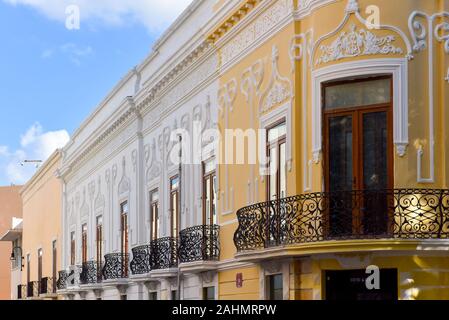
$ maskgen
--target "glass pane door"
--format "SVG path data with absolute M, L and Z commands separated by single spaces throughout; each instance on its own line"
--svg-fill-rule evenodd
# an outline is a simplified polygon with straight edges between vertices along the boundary
M 329 204 L 330 208 L 329 213 L 329 218 L 330 236 L 335 237 L 348 235 L 352 234 L 353 224 L 352 199 L 352 194 L 354 179 L 354 160 L 353 137 L 354 117 L 352 113 L 350 114 L 331 117 L 328 120 L 328 144 L 329 154 L 328 159 L 329 167 L 328 180 Z
M 388 177 L 388 126 L 388 116 L 385 110 L 380 112 L 374 112 L 364 113 L 361 115 L 363 124 L 363 181 L 364 199 L 362 217 L 363 230 L 364 234 L 380 235 L 387 232 L 388 210 L 387 193 L 383 191 L 389 188 Z

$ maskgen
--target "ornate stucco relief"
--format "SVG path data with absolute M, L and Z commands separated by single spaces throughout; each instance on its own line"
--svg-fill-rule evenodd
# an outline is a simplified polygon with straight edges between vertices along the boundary
M 379 36 L 373 31 L 369 31 L 363 28 L 359 30 L 353 22 L 350 26 L 349 31 L 344 30 L 353 15 L 359 24 L 368 25 L 368 23 L 360 14 L 359 4 L 357 0 L 348 0 L 345 17 L 337 28 L 316 40 L 313 46 L 311 59 L 316 59 L 312 67 L 320 67 L 327 63 L 353 57 L 375 55 L 404 55 L 409 60 L 413 59 L 411 42 L 402 30 L 395 26 L 387 25 L 380 25 L 378 30 L 393 32 L 385 36 Z M 399 38 L 402 40 L 406 47 L 406 52 L 400 47 L 394 44 Z M 330 45 L 322 44 L 328 40 L 336 36 L 336 38 Z M 321 55 L 317 56 L 318 51 L 321 51 Z
M 224 127 L 225 129 L 229 127 L 229 114 L 233 112 L 233 105 L 235 101 L 237 94 L 238 86 L 236 78 L 232 78 L 219 89 L 218 92 L 219 115 L 224 121 Z M 233 187 L 229 185 L 229 166 L 224 166 L 225 173 L 224 174 L 224 181 L 225 185 L 224 190 L 217 190 L 223 200 L 222 203 L 222 214 L 224 215 L 233 213 L 234 194 Z
M 256 129 L 255 116 L 257 106 L 255 104 L 259 101 L 261 94 L 261 87 L 264 79 L 265 71 L 265 64 L 264 59 L 259 59 L 246 69 L 243 72 L 241 76 L 240 89 L 241 92 L 244 96 L 249 108 L 250 126 L 251 127 Z M 255 166 L 251 166 L 250 173 L 250 177 L 247 183 L 247 204 L 256 203 L 258 200 L 258 189 L 259 185 L 257 176 L 255 170 Z
M 122 159 L 122 176 L 118 186 L 118 193 L 119 195 L 123 195 L 127 194 L 130 190 L 131 186 L 130 183 L 130 179 L 127 177 L 126 172 L 126 159 L 124 156 Z
M 265 36 L 268 33 L 285 19 L 293 14 L 293 2 L 290 0 L 278 0 L 278 1 L 261 14 L 255 21 L 246 26 L 244 30 L 240 32 L 230 41 L 224 45 L 221 51 L 221 60 L 223 65 L 228 64 L 243 52 L 249 48 L 253 48 L 255 43 Z
M 363 29 L 358 30 L 356 25 L 352 24 L 349 31 L 345 31 L 341 32 L 337 39 L 328 46 L 324 45 L 320 46 L 320 50 L 322 51 L 322 55 L 317 60 L 315 64 L 318 65 L 336 61 L 347 58 L 350 58 L 365 55 L 378 55 L 403 54 L 403 50 L 399 47 L 393 46 L 396 39 L 395 35 L 388 35 L 381 38 L 370 31 Z
M 418 11 L 413 11 L 409 18 L 409 29 L 413 43 L 413 51 L 418 52 L 429 49 L 428 60 L 428 89 L 429 95 L 428 99 L 429 117 L 429 162 L 430 160 L 429 174 L 427 178 L 423 177 L 422 168 L 422 160 L 425 154 L 424 147 L 418 144 L 417 151 L 417 179 L 418 183 L 431 183 L 435 182 L 435 117 L 435 88 L 434 84 L 435 80 L 435 68 L 434 64 L 435 56 L 435 40 L 444 44 L 444 50 L 449 55 L 449 12 L 442 12 L 431 15 Z M 449 69 L 444 80 L 449 82 Z
M 301 80 L 302 91 L 301 95 L 302 109 L 302 133 L 303 145 L 302 149 L 303 163 L 303 192 L 309 192 L 312 188 L 312 165 L 313 161 L 310 159 L 309 152 L 308 114 L 308 85 L 309 65 L 311 58 L 313 43 L 313 28 L 304 33 L 296 35 L 291 39 L 289 53 L 291 64 L 292 74 L 296 71 L 296 61 L 302 61 Z
M 272 72 L 269 85 L 262 95 L 260 100 L 259 109 L 260 116 L 268 112 L 275 107 L 287 101 L 292 98 L 292 85 L 290 79 L 281 76 L 279 70 L 278 61 L 279 63 L 279 51 L 277 47 L 273 45 L 272 52 Z
M 99 176 L 98 179 L 98 189 L 97 196 L 94 202 L 94 208 L 95 212 L 97 212 L 105 207 L 105 198 L 101 191 L 101 185 L 102 187 L 101 180 L 101 176 Z

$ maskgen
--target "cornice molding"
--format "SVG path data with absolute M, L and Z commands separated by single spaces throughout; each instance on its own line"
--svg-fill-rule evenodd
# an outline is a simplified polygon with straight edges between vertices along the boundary
M 220 39 L 238 24 L 242 20 L 258 5 L 259 5 L 262 0 L 246 0 L 244 4 L 234 11 L 225 21 L 221 23 L 216 27 L 215 27 L 213 32 L 206 38 L 212 43 L 216 43 Z
M 320 8 L 329 4 L 335 3 L 339 0 L 299 0 L 298 5 L 294 13 L 295 20 L 299 20 L 303 19 L 311 14 L 316 10 Z
M 293 16 L 294 6 L 292 0 L 279 0 L 275 1 L 264 1 L 247 15 L 241 22 L 218 41 L 214 45 L 221 50 L 220 60 L 220 72 L 224 73 L 250 51 L 257 49 L 263 43 L 277 32 L 281 30 L 289 23 L 293 21 Z

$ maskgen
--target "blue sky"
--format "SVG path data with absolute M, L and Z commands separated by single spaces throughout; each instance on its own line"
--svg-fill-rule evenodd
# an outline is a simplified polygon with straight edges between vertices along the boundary
M 18 164 L 25 159 L 45 159 L 57 147 L 65 143 L 70 135 L 122 77 L 134 66 L 141 62 L 150 51 L 152 44 L 164 30 L 188 4 L 190 0 L 126 0 L 0 0 L 0 89 L 2 117 L 0 117 L 0 185 L 23 184 L 34 172 L 35 168 L 29 166 L 22 167 Z M 65 10 L 68 4 L 78 4 L 81 18 L 79 30 L 67 30 L 65 23 L 68 16 Z

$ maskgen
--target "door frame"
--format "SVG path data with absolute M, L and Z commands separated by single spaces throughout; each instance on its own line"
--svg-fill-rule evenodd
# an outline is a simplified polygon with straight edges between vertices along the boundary
M 321 84 L 321 91 L 322 101 L 321 108 L 323 123 L 321 124 L 323 141 L 322 149 L 323 153 L 323 169 L 324 191 L 330 192 L 330 168 L 329 121 L 330 118 L 348 115 L 352 115 L 352 144 L 353 176 L 352 191 L 361 191 L 365 190 L 364 182 L 363 153 L 364 148 L 363 133 L 363 115 L 366 114 L 380 112 L 386 112 L 387 118 L 387 184 L 386 190 L 390 190 L 394 188 L 394 132 L 393 123 L 394 83 L 392 75 L 367 75 L 354 79 L 342 79 L 333 81 L 331 80 Z M 366 82 L 379 80 L 390 79 L 390 102 L 363 106 L 356 106 L 331 110 L 325 110 L 325 91 L 327 87 L 345 84 Z M 353 228 L 352 229 L 354 234 L 362 234 L 364 230 L 359 230 L 361 226 L 357 222 L 363 219 L 363 213 L 354 208 L 352 219 Z M 391 230 L 391 212 L 387 212 L 389 218 L 387 221 L 387 230 Z M 330 211 L 324 213 L 327 217 L 327 221 L 330 221 Z M 328 225 L 329 230 L 325 230 L 327 235 L 330 231 L 330 225 Z M 387 201 L 391 200 L 387 194 Z
M 393 100 L 394 96 L 393 89 L 394 85 L 392 76 L 388 75 L 370 76 L 368 74 L 366 78 L 330 81 L 322 84 L 322 116 L 323 122 L 322 126 L 323 130 L 323 171 L 325 191 L 328 192 L 330 187 L 329 174 L 330 167 L 329 154 L 329 118 L 347 115 L 352 115 L 353 133 L 353 146 L 358 146 L 352 150 L 353 156 L 353 190 L 364 190 L 363 181 L 363 128 L 362 119 L 364 114 L 379 112 L 386 112 L 387 116 L 387 126 L 388 130 L 387 143 L 387 189 L 392 189 L 394 185 L 394 160 L 393 121 Z M 325 88 L 342 84 L 366 82 L 371 81 L 380 80 L 383 79 L 391 79 L 390 103 L 376 104 L 364 106 L 357 106 L 327 111 L 325 109 Z

